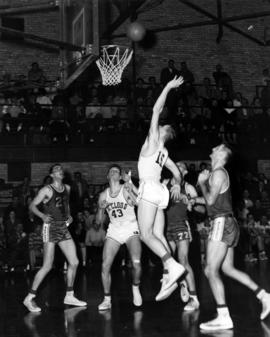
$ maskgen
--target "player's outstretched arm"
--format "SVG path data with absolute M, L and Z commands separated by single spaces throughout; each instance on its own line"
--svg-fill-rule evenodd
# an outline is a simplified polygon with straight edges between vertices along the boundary
M 179 77 L 175 76 L 175 78 L 167 83 L 157 100 L 153 108 L 153 112 L 150 125 L 150 133 L 154 133 L 154 134 L 158 132 L 159 120 L 160 114 L 162 113 L 166 100 L 168 94 L 170 90 L 174 88 L 178 88 L 184 82 L 183 77 Z

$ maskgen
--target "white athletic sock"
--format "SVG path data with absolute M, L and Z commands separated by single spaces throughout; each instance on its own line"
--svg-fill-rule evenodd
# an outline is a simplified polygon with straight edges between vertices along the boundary
M 229 311 L 227 306 L 225 307 L 217 308 L 218 315 L 227 316 L 227 315 L 230 316 Z
M 74 291 L 73 290 L 71 291 L 66 291 L 66 296 L 74 296 Z
M 36 294 L 29 293 L 27 297 L 31 300 L 36 297 Z

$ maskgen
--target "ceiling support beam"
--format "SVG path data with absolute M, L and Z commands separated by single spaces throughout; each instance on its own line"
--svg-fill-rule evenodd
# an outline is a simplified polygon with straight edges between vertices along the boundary
M 252 36 L 237 28 L 226 22 L 224 22 L 223 25 L 227 28 L 234 32 L 235 32 L 244 37 L 261 46 L 265 46 L 265 43 L 262 41 Z M 203 14 L 207 17 L 217 21 L 218 23 L 218 17 L 198 6 L 191 2 L 187 0 L 179 0 L 181 3 L 193 9 L 201 14 Z
M 223 31 L 222 14 L 222 4 L 221 0 L 217 0 L 217 12 L 218 28 L 218 34 L 216 39 L 216 43 L 218 44 L 220 43 L 223 36 Z
M 53 45 L 58 48 L 61 49 L 65 49 L 75 51 L 83 51 L 84 47 L 74 45 L 70 43 L 57 40 L 53 39 L 51 39 L 35 35 L 35 34 L 26 33 L 21 31 L 8 28 L 0 26 L 0 32 L 3 32 L 12 35 L 19 36 L 23 38 L 32 40 L 47 44 Z

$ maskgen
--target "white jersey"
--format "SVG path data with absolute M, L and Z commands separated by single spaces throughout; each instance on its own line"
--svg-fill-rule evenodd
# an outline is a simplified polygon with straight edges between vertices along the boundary
M 106 208 L 110 221 L 110 223 L 114 224 L 118 224 L 124 222 L 132 222 L 136 221 L 136 217 L 134 209 L 134 206 L 130 206 L 127 202 L 124 196 L 123 191 L 124 187 L 122 186 L 117 196 L 115 197 L 111 197 L 110 194 L 110 190 L 111 189 L 107 188 L 106 193 L 106 200 L 108 204 Z
M 142 181 L 147 181 L 152 180 L 150 181 L 160 182 L 162 169 L 168 157 L 168 153 L 167 149 L 162 145 L 164 144 L 160 144 L 160 145 L 156 151 L 151 155 L 146 157 L 140 154 L 138 165 L 139 179 Z

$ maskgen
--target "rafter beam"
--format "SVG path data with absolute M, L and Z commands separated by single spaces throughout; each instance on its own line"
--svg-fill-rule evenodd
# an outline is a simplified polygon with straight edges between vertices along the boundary
M 221 0 L 217 0 L 217 10 L 218 26 L 218 34 L 216 40 L 217 43 L 220 43 L 223 36 L 223 31 L 222 14 L 222 4 Z
M 8 16 L 29 13 L 45 11 L 50 10 L 54 10 L 58 8 L 59 7 L 56 1 L 48 1 L 47 3 L 43 3 L 38 5 L 31 5 L 5 8 L 6 9 L 0 9 L 0 17 L 3 16 Z
M 141 0 L 137 2 L 131 2 L 131 6 L 124 10 L 116 19 L 107 29 L 104 33 L 102 37 L 102 38 L 106 38 L 111 37 L 112 33 L 124 23 L 129 17 L 133 15 L 134 16 L 142 5 L 145 3 L 145 0 Z M 126 1 L 128 0 L 123 0 Z
M 259 45 L 264 46 L 265 46 L 265 43 L 258 39 L 252 36 L 233 26 L 226 22 L 224 22 L 223 25 L 229 29 L 254 42 Z M 201 14 L 203 14 L 207 17 L 218 21 L 218 19 L 216 16 L 200 7 L 189 1 L 185 0 L 179 0 L 181 3 L 195 10 Z
M 60 49 L 65 49 L 75 51 L 83 51 L 84 47 L 74 45 L 70 43 L 57 40 L 53 39 L 51 39 L 20 31 L 0 26 L 0 32 L 2 32 L 13 35 L 23 37 L 23 38 L 32 40 L 47 44 L 53 45 L 59 48 Z
M 180 23 L 175 25 L 167 26 L 156 28 L 149 28 L 147 29 L 151 32 L 160 32 L 178 30 L 196 27 L 200 27 L 214 25 L 218 24 L 218 19 L 210 19 L 212 20 L 194 21 L 196 22 L 186 23 L 187 24 Z M 220 23 L 225 23 L 229 22 L 245 20 L 246 19 L 257 18 L 261 17 L 270 16 L 270 11 L 265 11 L 267 12 L 256 12 L 258 13 L 240 15 L 229 17 L 223 17 L 220 21 Z M 123 37 L 126 35 L 124 34 L 116 34 L 111 36 L 113 38 Z

